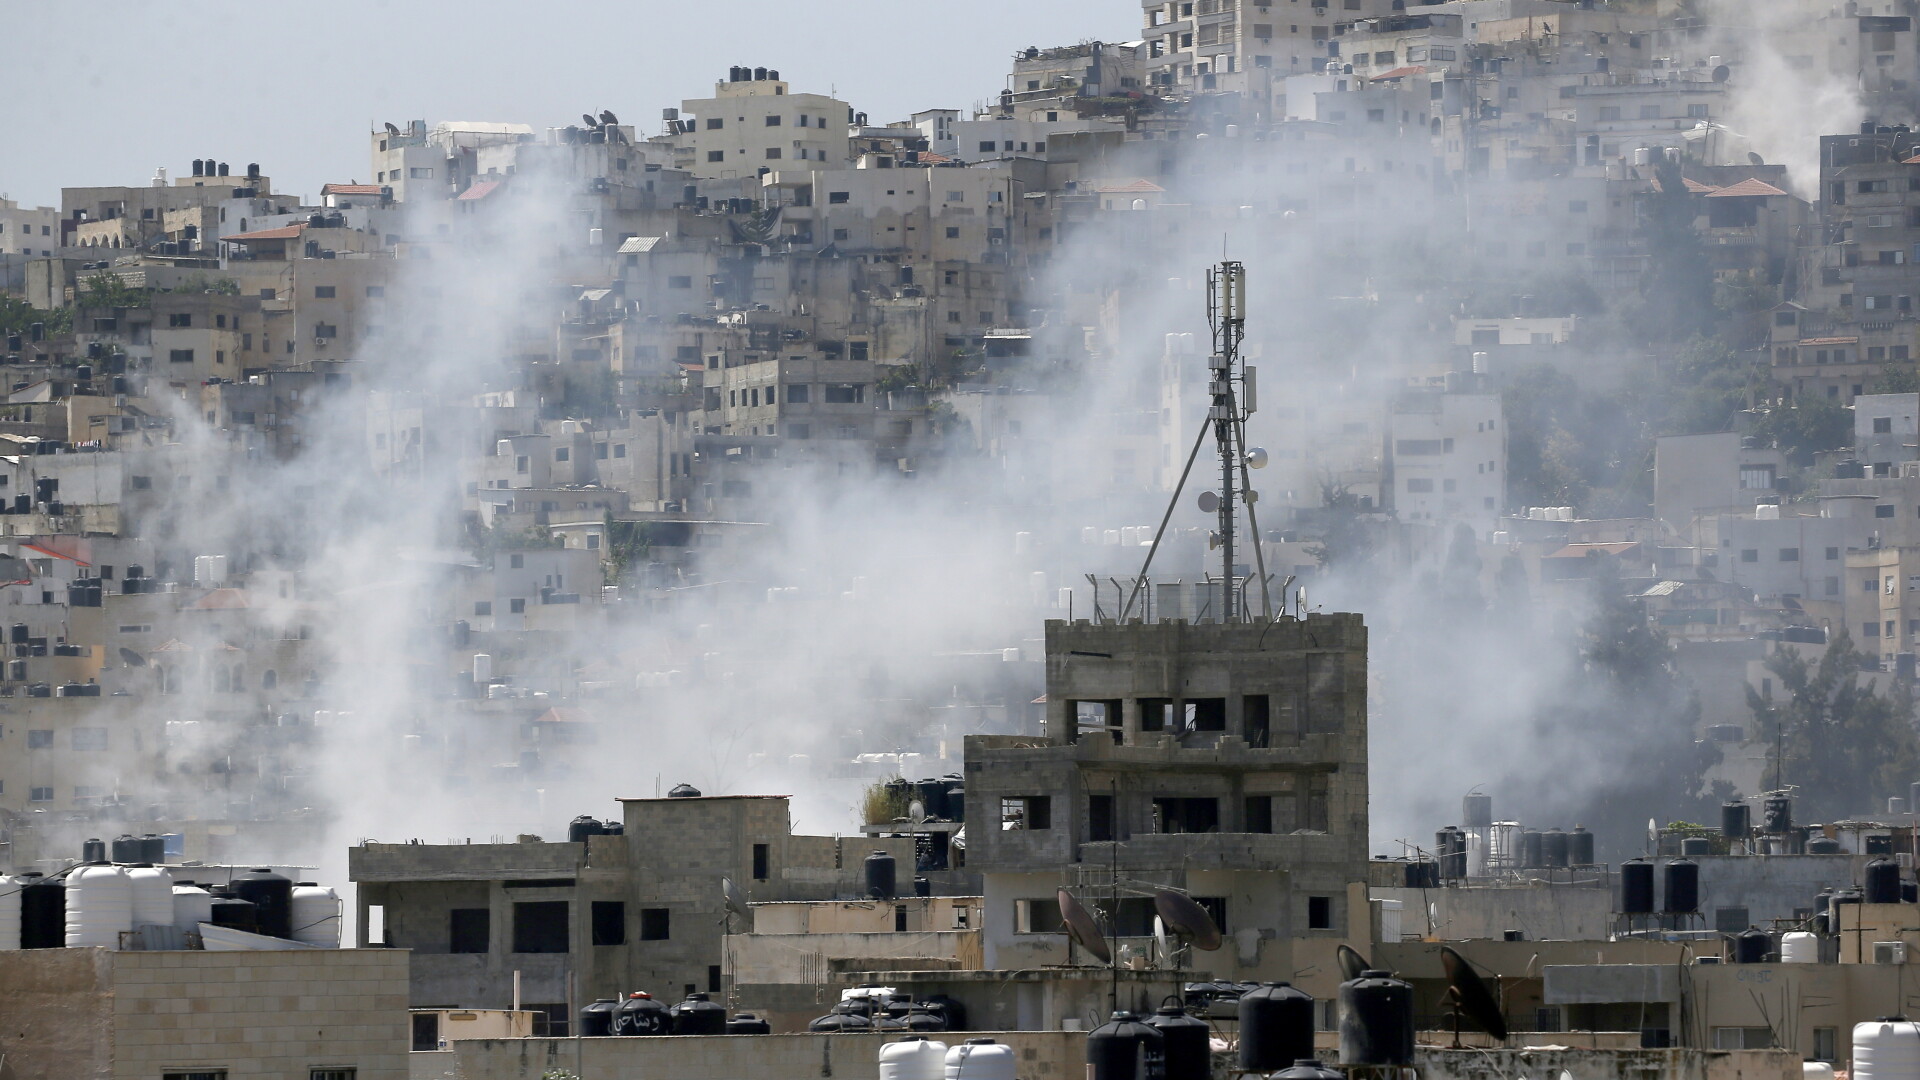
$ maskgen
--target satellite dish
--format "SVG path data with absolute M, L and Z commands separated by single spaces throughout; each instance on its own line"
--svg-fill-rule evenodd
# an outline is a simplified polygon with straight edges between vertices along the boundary
M 1155 890 L 1154 898 L 1155 910 L 1170 930 L 1190 939 L 1195 947 L 1205 951 L 1214 951 L 1221 947 L 1223 940 L 1221 932 L 1205 909 L 1189 896 L 1169 889 Z
M 600 122 L 590 113 L 582 113 L 582 118 L 588 128 L 594 128 L 600 126 Z
M 1349 946 L 1342 944 L 1337 947 L 1337 962 L 1344 981 L 1359 978 L 1366 970 L 1372 970 L 1371 966 L 1363 956 Z
M 1711 75 L 1713 83 L 1726 83 L 1730 77 L 1731 71 L 1728 65 L 1723 64 L 1715 67 Z
M 617 118 L 611 110 L 603 110 L 600 114 L 599 119 L 606 124 L 618 124 Z
M 1766 163 L 1762 155 L 1756 152 L 1749 152 L 1748 157 L 1750 163 L 1756 167 L 1763 167 Z
M 1213 491 L 1202 491 L 1197 498 L 1197 505 L 1202 512 L 1210 514 L 1216 513 L 1219 507 L 1219 498 Z
M 916 798 L 909 803 L 908 816 L 911 822 L 916 825 L 924 823 L 927 819 L 924 803 Z
M 1505 1040 L 1508 1033 L 1506 1024 L 1500 1008 L 1487 984 L 1472 968 L 1463 956 L 1450 947 L 1441 945 L 1440 952 L 1456 1014 L 1456 1032 L 1459 1019 L 1464 1019 L 1497 1040 Z
M 384 126 L 387 132 L 391 136 L 399 136 L 401 133 L 398 127 L 394 124 L 390 122 L 386 122 Z
M 1079 945 L 1103 964 L 1112 963 L 1112 954 L 1099 922 L 1081 902 L 1065 889 L 1057 889 L 1057 900 L 1070 940 Z
M 121 647 L 118 652 L 124 664 L 131 667 L 144 667 L 147 663 L 143 656 L 128 648 Z
M 729 878 L 722 878 L 723 901 L 726 911 L 730 914 L 746 917 L 749 913 L 745 898 L 738 886 Z
M 1257 447 L 1249 449 L 1244 457 L 1249 468 L 1257 470 L 1266 467 L 1269 461 L 1269 454 L 1264 448 Z
M 1154 936 L 1162 963 L 1172 965 L 1174 961 L 1172 948 L 1169 942 L 1165 924 L 1161 917 L 1156 914 L 1153 923 Z

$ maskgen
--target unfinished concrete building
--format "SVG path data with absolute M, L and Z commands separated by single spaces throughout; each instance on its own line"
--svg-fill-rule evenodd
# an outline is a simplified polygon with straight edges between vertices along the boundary
M 873 850 L 886 850 L 910 867 L 911 840 L 801 836 L 791 832 L 788 796 L 695 796 L 622 800 L 621 833 L 586 836 L 581 842 L 444 845 L 366 843 L 349 851 L 349 871 L 358 888 L 360 944 L 412 949 L 410 1001 L 414 1007 L 506 1008 L 514 1003 L 516 973 L 521 1005 L 546 1016 L 543 1033 L 566 1033 L 570 1003 L 643 990 L 671 1002 L 690 992 L 723 992 L 721 948 L 728 921 L 722 882 L 731 879 L 742 897 L 756 902 L 856 896 L 862 892 L 863 859 Z

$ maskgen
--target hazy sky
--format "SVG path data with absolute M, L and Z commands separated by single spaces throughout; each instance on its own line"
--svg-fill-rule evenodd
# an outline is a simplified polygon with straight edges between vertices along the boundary
M 774 67 L 799 92 L 835 92 L 878 124 L 926 107 L 968 108 L 999 93 L 1016 48 L 1135 38 L 1139 24 L 1138 0 L 976 0 L 956 7 L 913 0 L 736 0 L 562 4 L 468 0 L 458 4 L 400 0 L 341 0 L 319 5 L 241 3 L 236 0 L 170 0 L 164 2 L 5 0 L 0 6 L 9 55 L 0 68 L 0 193 L 30 205 L 58 206 L 60 187 L 144 183 L 161 164 L 174 176 L 189 172 L 192 158 L 213 156 L 238 170 L 258 161 L 277 189 L 315 198 L 324 181 L 370 180 L 366 134 L 383 121 L 491 120 L 560 126 L 606 108 L 645 134 L 658 134 L 661 108 L 707 94 L 732 65 Z

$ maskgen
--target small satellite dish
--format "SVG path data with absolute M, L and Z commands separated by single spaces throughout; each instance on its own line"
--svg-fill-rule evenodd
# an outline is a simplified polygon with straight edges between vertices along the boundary
M 1081 902 L 1065 889 L 1061 888 L 1057 892 L 1057 901 L 1070 939 L 1104 964 L 1112 963 L 1112 954 L 1099 922 Z
M 124 664 L 131 667 L 143 667 L 148 663 L 140 654 L 128 648 L 120 647 L 119 654 Z
M 1342 944 L 1337 947 L 1337 962 L 1344 981 L 1359 978 L 1366 970 L 1371 970 L 1371 966 L 1361 954 L 1349 946 Z
M 606 124 L 618 124 L 617 118 L 611 110 L 603 110 L 600 114 L 599 119 Z
M 1731 75 L 1731 71 L 1728 65 L 1722 64 L 1713 69 L 1712 76 L 1713 83 L 1723 83 L 1727 82 Z
M 920 800 L 916 799 L 909 802 L 908 813 L 909 820 L 916 825 L 924 823 L 927 819 L 924 803 Z
M 594 128 L 601 125 L 591 113 L 583 113 L 582 118 L 588 128 Z
M 386 122 L 384 126 L 387 132 L 391 136 L 399 136 L 401 133 L 399 128 L 391 122 Z
M 1505 1040 L 1508 1033 L 1504 1017 L 1490 989 L 1463 956 L 1450 947 L 1442 945 L 1440 952 L 1456 1014 L 1456 1021 L 1463 1019 L 1498 1040 Z
M 722 878 L 722 888 L 724 905 L 728 913 L 744 917 L 750 914 L 745 898 L 738 886 L 729 878 Z
M 1219 499 L 1215 492 L 1202 490 L 1197 499 L 1198 508 L 1204 513 L 1212 514 L 1217 512 L 1219 507 Z
M 1195 947 L 1205 951 L 1219 950 L 1223 942 L 1221 931 L 1204 908 L 1187 895 L 1168 889 L 1155 890 L 1154 901 L 1156 912 L 1170 930 L 1190 939 Z
M 1264 448 L 1254 447 L 1247 451 L 1245 458 L 1248 467 L 1256 470 L 1265 468 L 1269 461 L 1269 454 Z
M 1748 152 L 1748 158 L 1751 164 L 1756 167 L 1763 167 L 1766 163 L 1762 155 L 1756 152 Z
M 1154 938 L 1157 946 L 1160 963 L 1173 965 L 1173 952 L 1169 942 L 1165 924 L 1161 917 L 1156 914 L 1153 923 Z

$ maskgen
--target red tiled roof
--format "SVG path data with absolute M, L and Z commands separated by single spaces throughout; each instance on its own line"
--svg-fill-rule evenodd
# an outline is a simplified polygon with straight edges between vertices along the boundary
M 1701 183 L 1692 179 L 1683 177 L 1683 185 L 1688 192 L 1699 194 L 1710 193 L 1717 190 L 1713 186 Z M 1655 177 L 1654 182 L 1656 189 L 1664 190 L 1660 185 L 1659 178 Z
M 250 607 L 246 593 L 236 588 L 224 587 L 212 590 L 189 607 L 193 610 L 242 610 Z
M 1750 178 L 1736 184 L 1709 192 L 1708 197 L 1780 196 L 1788 193 L 1756 178 Z
M 322 195 L 335 194 L 360 195 L 380 195 L 384 192 L 380 185 L 370 184 L 349 184 L 327 183 L 321 190 Z
M 477 200 L 486 197 L 501 186 L 502 181 L 480 181 L 475 183 L 456 198 L 461 201 Z
M 232 242 L 243 242 L 294 239 L 300 236 L 307 226 L 305 222 L 278 228 L 245 233 L 226 235 L 220 239 Z
M 1417 74 L 1422 74 L 1426 72 L 1426 67 L 1414 65 L 1398 67 L 1371 77 L 1372 81 L 1377 81 L 1402 78 Z
M 1164 188 L 1144 179 L 1137 179 L 1129 183 L 1123 184 L 1103 184 L 1096 186 L 1095 191 L 1103 193 L 1114 193 L 1133 192 L 1137 193 L 1158 192 L 1165 192 Z
M 1821 338 L 1803 339 L 1797 343 L 1802 346 L 1836 345 L 1847 344 L 1857 344 L 1858 340 L 1857 336 L 1838 336 Z

